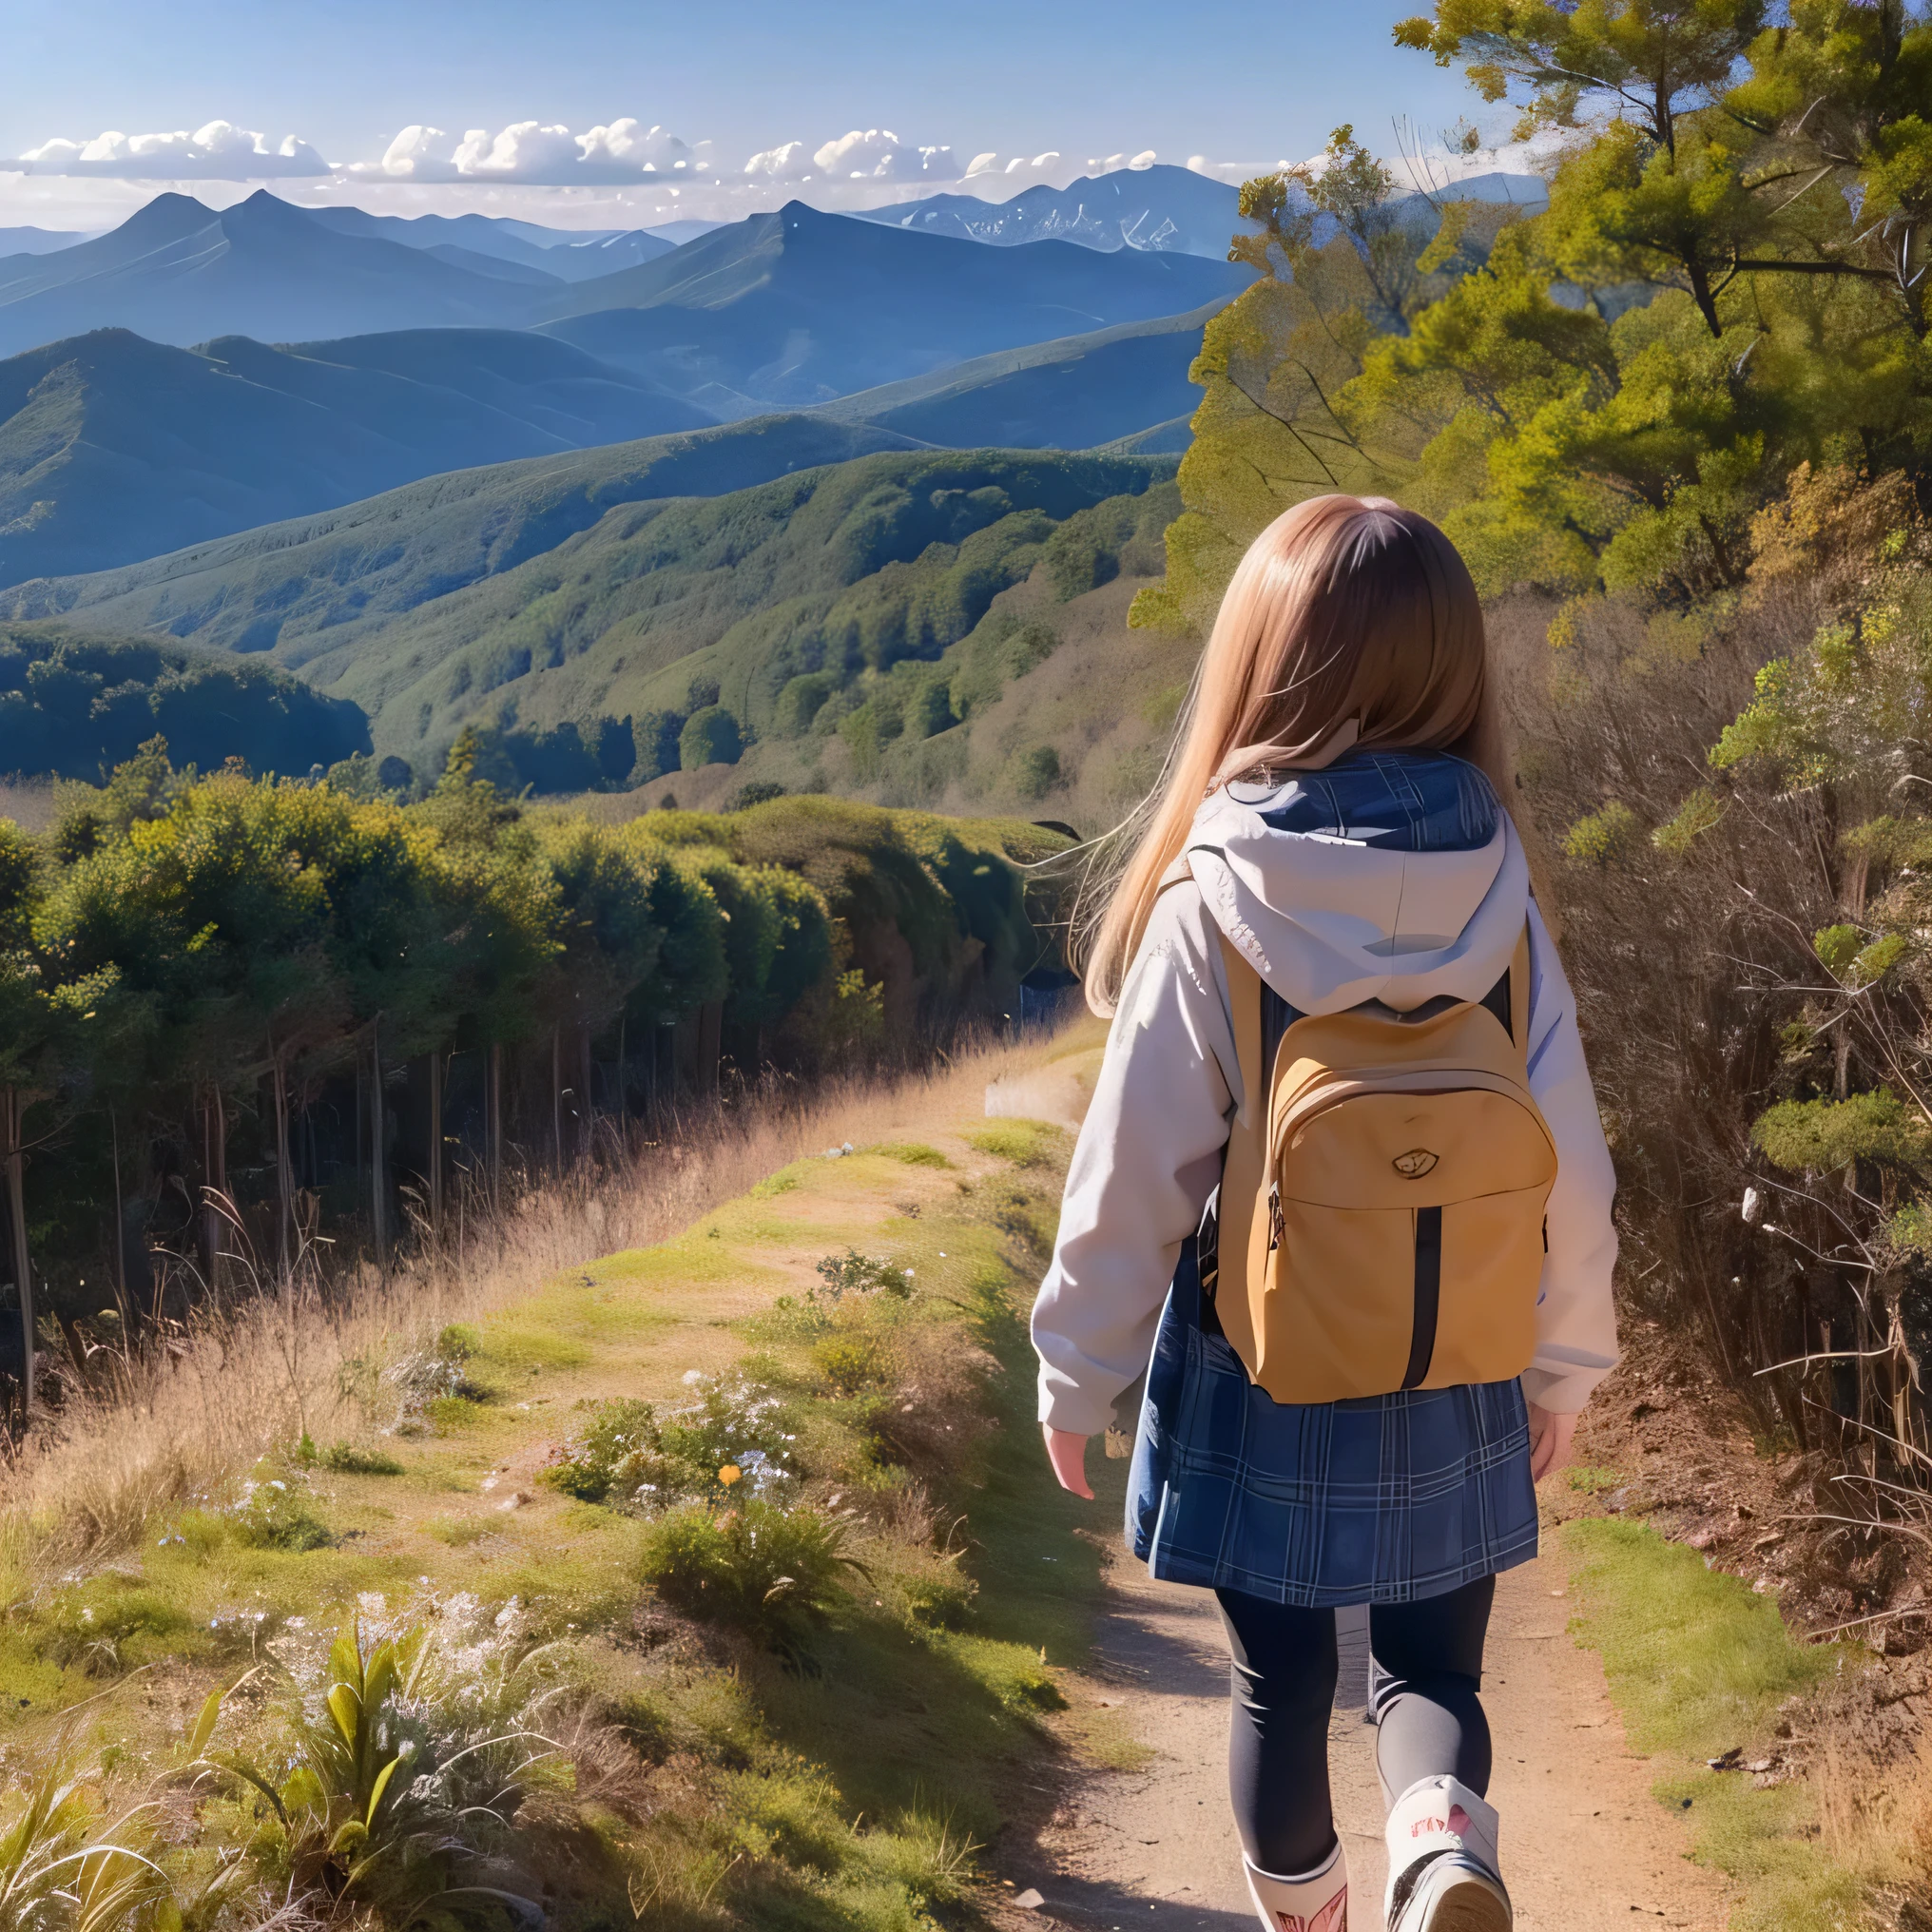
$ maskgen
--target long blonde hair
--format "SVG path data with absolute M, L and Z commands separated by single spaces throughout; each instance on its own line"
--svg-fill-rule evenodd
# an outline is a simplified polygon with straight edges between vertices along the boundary
M 1503 800 L 1513 783 L 1489 683 L 1482 610 L 1470 572 L 1449 540 L 1431 521 L 1386 499 L 1333 494 L 1304 500 L 1275 519 L 1248 548 L 1225 593 L 1160 782 L 1136 816 L 1146 826 L 1084 938 L 1082 965 L 1089 1003 L 1096 1013 L 1111 1014 L 1164 878 L 1184 848 L 1196 811 L 1211 790 L 1248 771 L 1319 768 L 1350 747 L 1439 749 L 1462 757 L 1485 772 Z

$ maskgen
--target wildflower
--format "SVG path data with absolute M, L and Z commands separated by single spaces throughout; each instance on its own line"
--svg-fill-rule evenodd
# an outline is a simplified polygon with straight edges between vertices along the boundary
M 722 1466 L 718 1472 L 719 1479 L 727 1488 L 735 1484 L 741 1479 L 742 1472 L 738 1466 L 728 1463 Z

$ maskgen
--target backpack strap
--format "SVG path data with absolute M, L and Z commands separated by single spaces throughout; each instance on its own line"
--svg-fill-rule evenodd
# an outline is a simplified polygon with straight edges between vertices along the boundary
M 1263 982 L 1258 972 L 1223 933 L 1218 933 L 1229 997 L 1243 1103 L 1231 1123 L 1220 1196 L 1215 1312 L 1227 1340 L 1251 1370 L 1258 1358 L 1249 1285 L 1265 1260 L 1267 1219 L 1265 1204 L 1268 1099 L 1263 1046 Z
M 1511 1038 L 1523 1057 L 1527 1068 L 1531 985 L 1530 926 L 1527 918 L 1514 955 L 1510 971 Z

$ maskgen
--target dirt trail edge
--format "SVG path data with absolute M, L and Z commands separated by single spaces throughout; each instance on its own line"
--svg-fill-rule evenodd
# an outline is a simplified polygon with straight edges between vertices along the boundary
M 1038 1891 L 1039 1916 L 1109 1932 L 1236 1932 L 1252 1924 L 1225 1789 L 1227 1653 L 1212 1599 L 1205 1592 L 1155 1583 L 1116 1544 L 1092 1667 L 1069 1690 L 1109 1710 L 1148 1754 L 1138 1769 L 1082 1773 L 1033 1844 L 1005 1864 L 1015 1885 Z M 1659 1769 L 1629 1749 L 1597 1657 L 1571 1636 L 1567 1566 L 1547 1545 L 1544 1556 L 1500 1578 L 1484 1691 L 1497 1745 L 1492 1795 L 1501 1810 L 1503 1864 L 1522 1932 L 1591 1932 L 1649 1922 L 1720 1932 L 1729 1920 L 1729 1894 L 1720 1879 L 1688 1861 L 1688 1834 L 1650 1793 Z M 1350 1858 L 1357 1932 L 1379 1926 L 1385 1861 L 1372 1731 L 1362 1716 L 1363 1669 L 1343 1643 L 1343 1676 L 1330 1745 L 1338 1822 Z M 1103 1485 L 1103 1510 L 1118 1489 L 1118 1478 Z

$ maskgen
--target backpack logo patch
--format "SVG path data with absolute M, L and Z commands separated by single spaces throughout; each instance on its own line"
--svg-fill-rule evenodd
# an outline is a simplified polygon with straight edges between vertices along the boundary
M 1407 1179 L 1419 1179 L 1428 1174 L 1439 1163 L 1439 1154 L 1425 1149 L 1416 1148 L 1392 1158 L 1392 1165 L 1398 1173 Z

